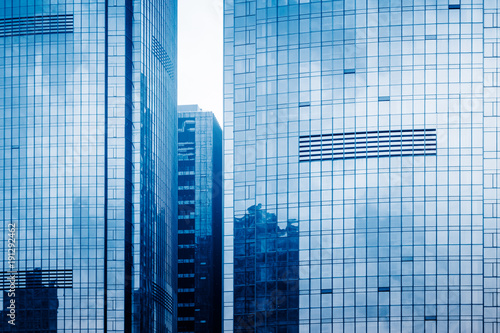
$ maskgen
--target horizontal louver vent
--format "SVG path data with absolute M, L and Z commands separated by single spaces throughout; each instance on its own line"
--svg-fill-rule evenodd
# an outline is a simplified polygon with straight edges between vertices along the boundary
M 67 15 L 48 15 L 0 19 L 0 37 L 20 36 L 27 35 L 63 33 L 72 33 L 74 25 L 72 13 Z
M 155 283 L 153 281 L 152 286 L 152 292 L 154 300 L 171 313 L 173 313 L 173 299 L 171 295 L 161 287 Z
M 35 288 L 51 287 L 64 288 L 72 288 L 73 276 L 72 270 L 66 270 L 43 270 L 17 271 L 16 273 L 6 272 L 0 272 L 0 289 L 5 290 L 9 289 L 11 284 L 12 276 L 15 278 L 15 288 L 26 288 L 30 289 Z
M 174 67 L 172 62 L 169 56 L 166 51 L 157 39 L 153 36 L 152 39 L 152 49 L 153 53 L 165 69 L 170 77 L 173 78 L 174 72 Z
M 313 161 L 381 157 L 405 156 L 428 155 L 436 155 L 436 129 L 418 129 L 416 130 L 402 130 L 380 131 L 345 133 L 301 136 L 299 146 L 300 162 Z

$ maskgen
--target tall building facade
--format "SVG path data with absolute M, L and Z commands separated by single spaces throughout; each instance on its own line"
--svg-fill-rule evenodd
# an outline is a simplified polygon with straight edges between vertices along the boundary
M 499 332 L 499 182 L 499 51 L 500 3 L 496 1 L 419 1 L 415 0 L 369 1 L 225 0 L 224 41 L 224 101 L 224 332 Z M 286 247 L 289 255 L 279 259 Z M 297 259 L 293 251 L 297 237 Z
M 0 234 L 0 248 L 7 254 L 11 224 L 15 224 L 16 251 L 12 263 L 3 254 L 1 264 L 2 290 L 9 289 L 8 279 L 12 266 L 17 272 L 16 297 L 2 292 L 3 322 L 9 301 L 17 299 L 16 327 L 3 323 L 1 329 L 40 332 L 171 332 L 176 331 L 177 175 L 176 59 L 177 5 L 176 0 L 156 1 L 123 0 L 75 1 L 0 1 L 0 218 L 3 222 Z
M 213 113 L 203 111 L 196 105 L 183 105 L 178 107 L 178 213 L 178 333 L 211 332 L 216 333 L 221 332 L 222 314 L 221 294 L 222 290 L 222 131 Z

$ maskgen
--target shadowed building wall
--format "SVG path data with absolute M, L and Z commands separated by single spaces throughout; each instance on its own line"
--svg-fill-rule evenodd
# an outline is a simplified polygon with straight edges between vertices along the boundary
M 178 105 L 178 142 L 178 158 L 179 162 L 178 195 L 179 200 L 178 219 L 178 332 L 221 332 L 221 319 L 222 241 L 222 131 L 213 113 L 203 111 L 196 105 Z

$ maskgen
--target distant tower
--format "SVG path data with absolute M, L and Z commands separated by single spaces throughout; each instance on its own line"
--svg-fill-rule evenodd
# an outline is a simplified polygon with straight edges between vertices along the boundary
M 204 112 L 196 105 L 178 106 L 178 174 L 178 198 L 179 202 L 178 219 L 178 332 L 221 332 L 222 251 L 222 131 L 212 112 Z

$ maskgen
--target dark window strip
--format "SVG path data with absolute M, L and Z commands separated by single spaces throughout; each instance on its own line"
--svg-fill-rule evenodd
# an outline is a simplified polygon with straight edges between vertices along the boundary
M 299 141 L 300 144 L 306 144 L 314 142 L 315 143 L 319 143 L 323 142 L 328 143 L 334 142 L 335 143 L 351 142 L 364 141 L 375 141 L 386 140 L 401 141 L 422 139 L 423 138 L 436 139 L 436 134 L 421 134 L 417 135 L 390 136 L 368 137 L 344 138 L 346 139 L 316 139 Z
M 50 15 L 27 17 L 0 19 L 0 30 L 8 29 L 21 28 L 27 28 L 32 29 L 36 27 L 40 27 L 44 28 L 54 26 L 54 27 L 61 26 L 73 26 L 73 14 L 69 15 Z
M 174 72 L 174 66 L 169 56 L 166 51 L 157 39 L 153 36 L 152 39 L 152 52 L 153 54 L 159 61 L 165 69 L 170 77 L 173 78 Z
M 390 140 L 386 139 L 380 140 L 363 140 L 351 142 L 316 142 L 308 144 L 303 144 L 299 145 L 300 148 L 315 147 L 326 146 L 330 147 L 335 146 L 361 146 L 366 145 L 383 143 L 400 144 L 405 144 L 414 142 L 423 143 L 430 143 L 437 142 L 436 138 L 419 138 L 414 140 Z
M 324 134 L 304 135 L 299 137 L 301 138 L 305 138 L 327 136 L 334 136 L 339 137 L 354 135 L 378 134 L 389 133 L 408 133 L 429 132 L 434 132 L 437 130 L 435 129 L 410 129 L 406 130 L 394 130 L 374 131 L 358 132 L 336 133 L 328 134 Z
M 436 152 L 413 152 L 415 153 L 401 154 L 375 154 L 372 156 L 368 155 L 356 156 L 347 156 L 337 155 L 334 157 L 322 157 L 308 158 L 310 157 L 303 158 L 299 158 L 299 162 L 312 162 L 316 161 L 337 160 L 345 160 L 363 158 L 371 158 L 378 157 L 376 158 L 391 157 L 400 157 L 423 156 L 437 156 Z
M 409 143 L 407 144 L 395 144 L 373 145 L 353 146 L 349 146 L 327 147 L 311 147 L 307 149 L 299 149 L 299 154 L 306 154 L 309 152 L 327 152 L 358 151 L 368 151 L 388 149 L 396 150 L 403 149 L 437 149 L 437 144 L 433 144 L 429 143 L 423 144 L 424 143 L 418 144 Z

